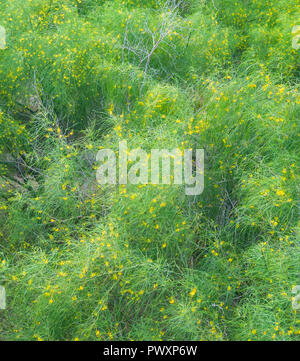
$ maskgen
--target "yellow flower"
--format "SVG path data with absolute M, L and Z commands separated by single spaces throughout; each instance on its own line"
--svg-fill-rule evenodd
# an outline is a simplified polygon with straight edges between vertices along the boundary
M 194 297 L 195 293 L 196 295 L 197 290 L 198 289 L 194 288 L 190 291 L 190 294 L 189 292 L 190 297 Z

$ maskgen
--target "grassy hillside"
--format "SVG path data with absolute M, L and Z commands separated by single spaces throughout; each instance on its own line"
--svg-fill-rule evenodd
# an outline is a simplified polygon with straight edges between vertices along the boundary
M 129 0 L 0 0 L 0 25 L 6 29 L 6 49 L 0 49 L 0 284 L 6 287 L 8 308 L 0 313 L 0 340 L 300 340 L 300 313 L 292 308 L 292 288 L 300 283 L 299 215 L 300 49 L 293 49 L 293 27 L 300 24 L 299 0 Z M 184 185 L 154 185 L 100 186 L 96 180 L 96 152 L 104 147 L 118 151 L 119 141 L 126 139 L 130 149 L 139 147 L 149 152 L 153 148 L 203 148 L 205 152 L 205 190 L 197 197 L 185 196 Z

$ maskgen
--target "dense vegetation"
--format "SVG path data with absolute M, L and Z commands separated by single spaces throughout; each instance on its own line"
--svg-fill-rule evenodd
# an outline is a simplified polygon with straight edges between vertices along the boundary
M 299 213 L 299 51 L 292 47 L 292 28 L 300 23 L 299 0 L 167 0 L 0 0 L 0 24 L 7 30 L 6 48 L 0 51 L 0 282 L 7 289 L 7 309 L 0 312 L 0 339 L 11 340 L 300 340 L 299 311 L 292 309 L 292 288 L 300 282 Z M 100 148 L 118 149 L 118 142 L 126 138 L 129 148 L 205 148 L 205 191 L 197 197 L 185 197 L 184 186 L 158 185 L 100 186 L 96 180 L 95 155 Z

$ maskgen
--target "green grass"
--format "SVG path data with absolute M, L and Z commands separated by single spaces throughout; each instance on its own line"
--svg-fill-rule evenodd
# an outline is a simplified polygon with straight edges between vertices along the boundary
M 0 52 L 0 284 L 6 287 L 8 308 L 0 313 L 0 340 L 300 340 L 299 312 L 292 309 L 292 288 L 300 283 L 299 210 L 299 120 L 300 114 L 299 75 L 299 51 L 292 48 L 292 29 L 300 21 L 298 0 L 204 1 L 184 0 L 174 17 L 166 6 L 166 1 L 17 0 L 13 1 L 0 0 L 0 19 L 7 32 L 7 48 Z M 94 157 L 100 148 L 118 150 L 119 142 L 126 138 L 129 150 L 140 147 L 148 152 L 155 148 L 205 148 L 205 190 L 197 197 L 185 197 L 184 186 L 156 185 L 101 186 L 97 184 Z M 166 34 L 147 63 L 145 57 L 152 47 L 152 36 L 165 22 Z

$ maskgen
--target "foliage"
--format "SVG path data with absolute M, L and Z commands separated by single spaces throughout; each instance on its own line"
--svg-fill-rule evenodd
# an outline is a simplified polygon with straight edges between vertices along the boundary
M 6 49 L 0 50 L 0 283 L 7 288 L 8 308 L 0 313 L 0 339 L 17 340 L 299 340 L 299 313 L 292 309 L 292 287 L 300 283 L 299 212 L 299 51 L 292 48 L 292 29 L 300 18 L 298 0 L 195 1 L 109 0 L 0 0 L 0 19 L 7 32 Z M 194 198 L 186 197 L 182 186 L 166 185 L 136 185 L 104 187 L 97 184 L 95 154 L 102 148 L 118 149 L 118 142 L 126 138 L 129 148 L 205 148 L 205 189 L 203 194 Z

